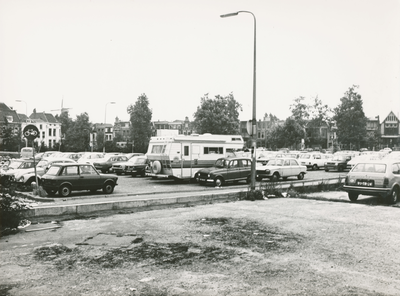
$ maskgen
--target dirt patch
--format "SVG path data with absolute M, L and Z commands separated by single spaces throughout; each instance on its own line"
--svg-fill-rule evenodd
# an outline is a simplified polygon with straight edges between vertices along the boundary
M 65 221 L 59 229 L 21 233 L 0 240 L 0 295 L 114 295 L 152 295 L 161 296 L 182 295 L 231 295 L 235 296 L 284 295 L 398 295 L 400 290 L 398 248 L 400 226 L 393 222 L 398 216 L 398 209 L 295 199 L 276 199 L 262 202 L 242 202 L 147 212 L 85 220 Z M 385 246 L 384 253 L 380 246 Z

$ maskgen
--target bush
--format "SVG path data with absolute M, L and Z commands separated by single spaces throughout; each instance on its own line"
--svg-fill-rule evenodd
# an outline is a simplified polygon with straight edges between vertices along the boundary
M 0 231 L 2 232 L 8 229 L 10 230 L 17 229 L 21 223 L 23 219 L 22 213 L 27 210 L 31 208 L 30 206 L 21 199 L 17 197 L 11 195 L 10 193 L 2 191 L 0 198 Z

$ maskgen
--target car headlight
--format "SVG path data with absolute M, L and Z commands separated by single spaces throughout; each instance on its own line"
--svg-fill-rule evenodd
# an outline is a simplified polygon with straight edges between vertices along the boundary
M 350 185 L 351 184 L 355 184 L 356 183 L 356 179 L 355 179 L 352 177 L 351 176 L 348 180 Z

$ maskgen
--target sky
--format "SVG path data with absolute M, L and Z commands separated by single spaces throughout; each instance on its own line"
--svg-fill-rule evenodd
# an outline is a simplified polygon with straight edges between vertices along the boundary
M 240 11 L 251 11 L 256 19 L 256 118 L 262 120 L 265 113 L 271 113 L 283 120 L 291 115 L 290 106 L 302 95 L 310 105 L 316 96 L 331 108 L 338 106 L 346 91 L 354 85 L 358 85 L 357 91 L 362 97 L 366 117 L 380 116 L 381 121 L 392 111 L 400 118 L 400 0 L 124 0 L 0 0 L 0 100 L 21 113 L 30 115 L 35 107 L 38 112 L 59 114 L 61 106 L 68 108 L 71 118 L 87 111 L 91 123 L 112 123 L 117 116 L 121 120 L 130 120 L 126 109 L 143 94 L 147 95 L 153 113 L 152 120 L 183 120 L 187 116 L 191 121 L 203 97 L 227 96 L 231 93 L 243 108 L 239 116 L 240 120 L 252 119 L 253 99 L 254 20 L 250 13 L 240 13 L 236 16 L 221 19 L 220 15 Z

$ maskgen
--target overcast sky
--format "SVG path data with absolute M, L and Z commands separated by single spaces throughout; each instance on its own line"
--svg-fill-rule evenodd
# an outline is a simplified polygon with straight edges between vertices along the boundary
M 204 93 L 211 97 L 232 95 L 244 107 L 239 119 L 247 120 L 252 118 L 253 72 L 253 17 L 245 12 L 230 18 L 220 18 L 221 14 L 245 10 L 253 12 L 257 23 L 257 119 L 261 119 L 266 112 L 285 120 L 290 114 L 290 105 L 301 95 L 310 101 L 316 96 L 332 108 L 340 104 L 340 99 L 352 85 L 358 85 L 364 104 L 364 111 L 368 117 L 380 116 L 382 121 L 392 110 L 398 117 L 400 112 L 400 0 L 181 0 L 0 0 L 0 101 L 25 114 L 26 104 L 29 115 L 35 107 L 38 112 L 58 113 L 63 99 L 64 107 L 68 107 L 72 118 L 87 111 L 91 122 L 113 122 L 116 116 L 123 120 L 129 120 L 127 106 L 134 103 L 141 94 L 147 94 L 153 114 L 152 120 L 167 120 L 184 119 L 187 115 L 191 121 Z M 113 101 L 117 104 L 106 104 Z

